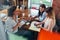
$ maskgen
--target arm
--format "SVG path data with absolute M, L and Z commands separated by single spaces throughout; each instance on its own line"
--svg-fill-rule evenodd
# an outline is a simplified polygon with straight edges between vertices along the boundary
M 19 22 L 12 28 L 13 30 L 14 31 L 20 26 L 20 22 Z
M 50 24 L 48 26 L 48 31 L 49 29 L 52 33 L 52 30 L 55 25 L 55 20 L 51 20 Z
M 42 22 L 38 22 L 38 24 L 35 23 L 35 24 L 39 29 L 41 27 L 42 28 L 44 27 L 38 25 L 44 24 L 47 18 L 45 18 Z
M 17 23 L 12 20 L 8 19 L 7 21 L 6 19 L 5 26 L 6 24 L 6 29 L 7 31 L 11 31 L 11 32 L 16 30 L 20 25 L 19 22 Z
M 47 18 L 47 17 L 41 22 L 38 23 L 40 24 L 44 24 Z

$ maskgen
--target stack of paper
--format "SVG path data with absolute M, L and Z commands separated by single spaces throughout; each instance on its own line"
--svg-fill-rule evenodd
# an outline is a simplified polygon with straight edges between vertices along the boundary
M 40 32 L 41 28 L 37 28 L 34 24 L 38 22 L 34 21 L 31 23 L 31 25 L 29 29 L 35 31 Z

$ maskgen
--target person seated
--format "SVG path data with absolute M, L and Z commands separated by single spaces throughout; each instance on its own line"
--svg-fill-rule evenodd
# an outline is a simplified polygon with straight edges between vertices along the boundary
M 18 20 L 18 13 L 15 12 L 16 8 L 16 6 L 12 6 L 12 7 L 8 9 L 8 16 L 6 22 L 5 20 L 6 28 L 7 32 L 12 32 L 16 30 L 17 30 L 18 26 L 19 28 L 20 22 Z M 9 26 L 10 26 L 10 27 L 9 28 Z
M 41 4 L 39 8 L 39 11 L 37 16 L 31 18 L 34 20 L 34 19 L 37 20 L 42 21 L 46 18 L 46 14 L 45 10 L 46 8 L 45 4 Z
M 46 17 L 46 12 L 45 11 L 46 7 L 45 4 L 41 4 L 39 9 L 38 18 L 39 16 L 39 21 L 43 21 Z

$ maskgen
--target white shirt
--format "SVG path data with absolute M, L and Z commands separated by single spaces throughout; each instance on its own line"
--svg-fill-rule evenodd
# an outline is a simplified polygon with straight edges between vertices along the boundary
M 46 18 L 44 26 L 44 28 L 49 30 L 52 31 L 52 29 L 55 25 L 55 20 L 49 19 L 51 18 Z
M 44 25 L 45 28 L 48 28 L 49 23 L 50 25 L 51 20 L 48 18 L 47 18 Z

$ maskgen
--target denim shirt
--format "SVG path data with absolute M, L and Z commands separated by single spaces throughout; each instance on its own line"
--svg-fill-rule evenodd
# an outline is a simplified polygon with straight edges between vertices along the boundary
M 46 17 L 46 12 L 43 12 L 42 16 L 39 16 L 39 21 L 43 21 Z

